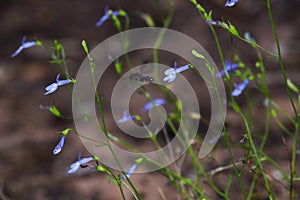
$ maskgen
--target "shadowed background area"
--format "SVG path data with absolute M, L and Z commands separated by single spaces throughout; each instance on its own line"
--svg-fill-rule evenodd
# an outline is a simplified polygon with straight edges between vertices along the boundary
M 29 41 L 36 38 L 51 46 L 55 38 L 64 45 L 70 72 L 74 77 L 85 55 L 80 42 L 85 39 L 91 49 L 111 35 L 116 34 L 117 30 L 110 19 L 100 27 L 95 27 L 96 23 L 103 14 L 106 5 L 113 9 L 125 9 L 130 17 L 130 28 L 144 27 L 146 24 L 141 16 L 146 13 L 152 16 L 157 26 L 162 26 L 162 21 L 168 14 L 168 3 L 159 0 L 137 1 L 131 0 L 109 1 L 91 0 L 87 1 L 79 0 L 40 1 L 36 0 L 1 0 L 0 5 L 0 147 L 0 199 L 16 199 L 20 200 L 35 199 L 43 200 L 76 199 L 121 199 L 118 188 L 107 180 L 103 174 L 92 171 L 84 170 L 76 175 L 68 176 L 67 172 L 69 165 L 77 159 L 77 153 L 82 152 L 84 156 L 90 156 L 76 135 L 69 134 L 62 152 L 56 156 L 52 156 L 52 151 L 60 138 L 58 132 L 74 125 L 71 120 L 57 119 L 46 110 L 41 110 L 40 105 L 47 106 L 54 103 L 61 112 L 68 116 L 72 116 L 71 105 L 71 95 L 67 87 L 63 87 L 50 96 L 44 96 L 45 87 L 54 81 L 58 71 L 57 66 L 49 63 L 50 59 L 47 53 L 41 47 L 34 47 L 25 50 L 13 59 L 9 56 L 16 50 L 21 43 L 22 38 L 25 34 Z M 213 9 L 213 19 L 228 20 L 237 27 L 241 35 L 248 30 L 257 42 L 267 49 L 276 52 L 276 47 L 266 9 L 260 0 L 246 1 L 241 0 L 234 8 L 224 8 L 224 0 L 203 1 L 204 8 Z M 288 76 L 296 85 L 300 85 L 299 73 L 300 43 L 300 0 L 294 0 L 284 1 L 280 0 L 272 0 L 272 5 L 276 25 L 281 43 L 283 57 L 287 68 Z M 220 61 L 214 40 L 208 27 L 198 14 L 193 5 L 189 1 L 174 0 L 174 16 L 169 27 L 188 35 L 198 41 L 208 52 L 215 61 L 219 69 L 221 69 Z M 180 195 L 167 179 L 156 173 L 132 175 L 132 181 L 145 199 L 161 199 L 161 192 L 169 199 L 176 199 Z M 268 73 L 268 79 L 271 95 L 286 112 L 292 116 L 292 111 L 282 83 L 278 62 L 267 55 L 265 62 Z M 233 51 L 239 54 L 242 60 L 250 67 L 254 67 L 256 59 L 255 50 L 246 44 L 235 39 L 231 40 L 230 35 L 220 28 L 216 28 L 226 58 L 230 58 Z M 288 157 L 281 140 L 282 132 L 275 124 L 271 129 L 271 138 L 265 148 L 269 156 L 276 158 L 285 170 L 289 169 Z M 231 164 L 225 144 L 220 140 L 213 157 L 203 161 L 205 168 L 209 169 L 217 166 Z M 238 141 L 244 129 L 238 116 L 229 109 L 225 120 L 233 141 Z M 265 127 L 261 119 L 262 105 L 253 108 L 254 120 L 258 127 Z M 225 184 L 229 172 L 225 171 L 214 179 L 221 185 Z M 149 57 L 141 55 L 134 58 L 137 63 L 141 64 L 146 62 Z M 250 94 L 260 102 L 264 100 L 255 90 L 250 88 Z M 189 177 L 193 177 L 192 170 L 189 166 L 184 166 L 183 174 Z M 237 161 L 245 152 L 238 149 L 234 149 L 234 154 Z M 276 190 L 282 193 L 282 199 L 286 198 L 287 191 L 276 184 Z M 232 197 L 240 198 L 238 191 L 233 191 Z M 203 191 L 212 192 L 208 185 L 204 185 Z M 103 85 L 102 90 L 110 89 L 111 85 Z M 237 100 L 243 105 L 245 99 L 242 97 Z M 160 58 L 171 66 L 173 62 Z M 108 75 L 103 81 L 104 83 L 112 77 Z M 132 198 L 127 190 L 126 192 L 128 199 Z M 250 181 L 245 174 L 245 182 Z M 212 200 L 220 197 L 212 195 Z M 289 128 L 289 122 L 283 121 Z M 279 148 L 277 152 L 273 150 Z

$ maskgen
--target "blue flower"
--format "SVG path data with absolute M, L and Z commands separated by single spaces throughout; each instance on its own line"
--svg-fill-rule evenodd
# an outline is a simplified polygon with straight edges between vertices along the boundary
M 225 4 L 225 7 L 231 7 L 235 5 L 238 1 L 239 0 L 227 0 Z
M 234 90 L 232 92 L 232 96 L 239 96 L 242 92 L 247 86 L 249 84 L 249 80 L 246 78 L 242 83 L 238 84 L 235 84 L 234 82 Z
M 90 157 L 85 158 L 81 159 L 80 156 L 81 158 L 81 153 L 79 153 L 78 156 L 78 160 L 70 165 L 70 170 L 68 170 L 68 174 L 72 174 L 76 172 L 80 167 L 80 166 L 85 164 L 95 159 L 92 156 Z
M 123 181 L 127 178 L 124 176 L 126 175 L 127 177 L 128 178 L 132 177 L 131 176 L 137 168 L 137 166 L 138 166 L 136 162 L 135 162 L 128 171 L 125 172 L 125 174 L 125 175 L 123 175 L 121 179 L 121 181 Z
M 111 11 L 111 13 L 112 16 L 117 16 L 119 15 L 119 11 L 113 11 L 112 12 L 109 8 L 110 7 L 106 6 L 104 12 L 105 14 L 100 18 L 98 22 L 96 22 L 96 26 L 98 27 L 102 25 L 105 21 L 109 19 L 110 15 L 110 11 Z
M 225 67 L 225 69 L 221 70 L 219 73 L 215 74 L 215 77 L 220 78 L 218 77 L 222 77 L 225 73 L 225 72 L 230 73 L 235 71 L 235 69 L 239 67 L 238 64 L 234 63 L 232 64 L 227 60 L 224 61 Z
M 36 46 L 37 44 L 37 42 L 35 41 L 24 42 L 26 41 L 26 36 L 24 36 L 22 40 L 22 43 L 20 47 L 13 53 L 11 55 L 12 58 L 16 56 L 24 49 L 29 48 L 33 46 Z
M 167 76 L 162 80 L 165 81 L 171 82 L 175 80 L 176 76 L 176 74 L 186 70 L 190 68 L 190 64 L 185 65 L 180 67 L 177 67 L 177 63 L 175 60 L 174 64 L 174 68 L 173 68 L 168 69 L 163 73 Z
M 131 117 L 127 112 L 128 111 L 124 111 L 123 113 L 123 117 L 121 119 L 117 120 L 118 125 L 119 124 L 123 123 L 127 121 L 134 120 L 135 118 L 136 117 L 132 115 Z
M 56 83 L 53 83 L 47 86 L 45 89 L 47 92 L 43 94 L 46 95 L 50 94 L 54 92 L 58 89 L 58 87 L 69 83 L 73 81 L 70 79 L 63 80 L 59 80 L 60 74 L 58 74 L 56 78 Z
M 163 105 L 167 102 L 166 101 L 165 99 L 158 98 L 156 99 L 152 99 L 154 100 L 145 104 L 142 111 L 145 112 L 150 110 L 153 106 L 159 105 Z
M 217 26 L 220 26 L 224 23 L 220 21 L 209 20 L 205 20 L 206 23 L 209 24 Z
M 63 148 L 66 135 L 63 135 L 60 140 L 56 146 L 53 151 L 53 155 L 56 155 L 61 152 L 62 148 Z

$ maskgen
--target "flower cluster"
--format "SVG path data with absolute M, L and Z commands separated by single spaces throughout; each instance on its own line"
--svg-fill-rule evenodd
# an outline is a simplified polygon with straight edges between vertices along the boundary
M 219 78 L 223 76 L 227 73 L 234 73 L 235 71 L 239 66 L 239 65 L 235 63 L 231 63 L 227 60 L 225 60 L 224 65 L 225 63 L 225 68 L 220 71 L 219 73 L 215 74 L 215 77 Z M 247 77 L 242 83 L 238 84 L 235 83 L 233 84 L 234 88 L 231 94 L 233 95 L 231 96 L 239 96 L 242 92 L 247 86 L 249 84 L 249 80 Z

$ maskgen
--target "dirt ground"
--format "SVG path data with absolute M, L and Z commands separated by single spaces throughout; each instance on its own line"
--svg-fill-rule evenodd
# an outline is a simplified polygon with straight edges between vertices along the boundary
M 121 0 L 117 1 L 81 0 L 40 1 L 36 0 L 1 0 L 0 7 L 0 136 L 0 199 L 24 200 L 103 199 L 122 199 L 117 187 L 105 179 L 105 175 L 97 172 L 83 170 L 75 175 L 67 175 L 68 166 L 77 159 L 77 152 L 82 152 L 85 157 L 89 155 L 76 135 L 69 135 L 62 152 L 57 156 L 52 156 L 52 151 L 59 139 L 57 132 L 74 125 L 71 120 L 57 119 L 45 110 L 40 110 L 40 105 L 46 105 L 54 104 L 65 114 L 71 116 L 71 96 L 66 89 L 62 88 L 51 96 L 43 96 L 45 86 L 52 82 L 57 73 L 57 67 L 50 64 L 46 53 L 41 48 L 35 47 L 24 51 L 14 59 L 10 58 L 10 54 L 19 46 L 23 35 L 33 38 L 37 38 L 49 44 L 56 38 L 65 46 L 68 64 L 74 76 L 85 56 L 80 44 L 83 38 L 88 42 L 91 48 L 113 34 L 117 33 L 111 22 L 107 22 L 100 28 L 95 27 L 95 23 L 103 13 L 106 4 L 115 9 L 120 8 L 126 10 L 131 18 L 131 28 L 147 26 L 140 16 L 141 12 L 154 15 L 154 19 L 160 27 L 159 14 L 167 16 L 167 5 L 161 1 L 154 0 L 145 1 Z M 234 8 L 224 9 L 224 0 L 203 1 L 204 6 L 214 10 L 213 16 L 217 19 L 229 19 L 241 32 L 250 31 L 258 43 L 264 47 L 275 52 L 276 48 L 268 19 L 267 13 L 259 0 L 247 1 L 241 0 Z M 275 21 L 281 42 L 284 60 L 287 66 L 288 76 L 296 85 L 300 86 L 300 73 L 299 69 L 300 57 L 300 0 L 283 1 L 279 0 L 272 0 Z M 193 6 L 189 1 L 174 0 L 175 12 L 170 28 L 186 34 L 199 42 L 207 50 L 218 66 L 220 64 L 212 34 Z M 130 178 L 145 199 L 162 199 L 162 192 L 169 199 L 178 199 L 182 198 L 168 180 L 157 173 L 135 174 Z M 266 58 L 266 65 L 271 95 L 285 111 L 292 116 L 292 111 L 282 83 L 278 64 L 273 58 Z M 285 171 L 289 172 L 289 165 L 288 156 L 281 138 L 284 134 L 272 121 L 270 136 L 265 148 L 267 154 L 279 163 Z M 221 138 L 212 156 L 203 160 L 203 164 L 207 169 L 230 164 L 229 156 L 225 143 Z M 244 129 L 241 125 L 241 119 L 229 108 L 226 119 L 226 125 L 231 135 L 231 140 L 238 142 Z M 243 43 L 234 39 L 234 45 L 241 57 L 247 64 L 255 63 L 255 51 Z M 263 114 L 263 105 L 252 108 L 253 119 L 258 128 L 263 128 L 264 124 L 260 118 Z M 213 178 L 221 188 L 227 185 L 228 174 L 234 172 L 230 169 L 218 174 Z M 272 185 L 279 199 L 288 199 L 288 193 L 283 186 L 273 181 Z M 221 30 L 217 29 L 223 49 L 230 48 L 230 37 Z M 221 199 L 204 183 L 204 192 L 213 199 Z M 233 153 L 237 161 L 245 153 L 239 148 L 234 148 Z M 250 89 L 251 96 L 259 101 L 263 101 L 262 97 L 254 89 Z M 232 199 L 241 199 L 241 195 L 238 190 L 233 190 L 231 195 Z M 250 182 L 251 172 L 243 174 L 245 183 Z M 270 166 L 265 166 L 270 174 L 275 173 L 274 169 Z M 192 176 L 189 168 L 185 165 L 185 172 L 187 176 Z M 242 97 L 237 100 L 242 106 L 246 100 Z M 157 10 L 150 6 L 151 2 L 157 4 Z M 127 199 L 133 199 L 127 190 L 126 192 Z M 225 51 L 225 57 L 230 57 L 230 51 Z M 292 140 L 287 139 L 287 144 L 291 147 Z M 287 121 L 283 121 L 288 127 L 292 127 Z M 299 195 L 300 187 L 299 183 L 296 187 Z M 299 173 L 300 162 L 298 158 L 297 164 Z M 135 58 L 142 63 L 144 58 Z M 266 193 L 261 199 L 267 199 Z M 234 179 L 233 184 L 238 184 Z

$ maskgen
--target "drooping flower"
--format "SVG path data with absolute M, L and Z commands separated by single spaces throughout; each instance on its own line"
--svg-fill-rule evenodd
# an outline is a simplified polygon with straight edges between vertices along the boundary
M 13 53 L 11 55 L 12 58 L 16 56 L 24 49 L 32 47 L 37 45 L 37 42 L 35 41 L 30 41 L 26 42 L 26 36 L 24 36 L 22 40 L 21 46 Z
M 53 151 L 53 155 L 56 155 L 61 152 L 62 148 L 63 148 L 66 135 L 62 135 L 61 139 L 60 140 L 56 146 Z
M 77 172 L 80 167 L 80 166 L 92 161 L 93 159 L 94 161 L 94 157 L 90 156 L 92 157 L 89 157 L 81 159 L 81 153 L 79 153 L 78 156 L 78 160 L 70 165 L 70 169 L 68 170 L 68 174 L 72 174 L 76 172 Z
M 225 7 L 231 7 L 235 5 L 238 1 L 239 0 L 227 0 L 225 4 Z
M 50 94 L 54 92 L 58 89 L 58 87 L 69 83 L 73 81 L 70 79 L 63 80 L 59 80 L 60 74 L 58 74 L 56 78 L 56 83 L 53 83 L 47 86 L 45 89 L 47 92 L 43 94 L 46 95 Z
M 131 115 L 129 115 L 127 111 L 124 111 L 123 113 L 123 117 L 121 119 L 117 120 L 118 125 L 119 124 L 123 123 L 127 121 L 134 120 L 135 118 L 135 116 Z
M 235 84 L 234 82 L 234 90 L 232 92 L 232 96 L 239 96 L 242 92 L 247 86 L 249 84 L 249 80 L 246 78 L 242 83 L 238 84 Z
M 129 178 L 130 178 L 132 174 L 133 174 L 137 167 L 138 166 L 136 162 L 135 162 L 128 171 L 125 172 L 125 174 L 125 175 L 123 175 L 121 179 L 121 181 L 124 181 L 126 178 L 125 176 L 126 174 L 127 178 Z
M 100 18 L 98 22 L 96 22 L 96 26 L 98 27 L 102 25 L 105 21 L 109 19 L 111 13 L 112 16 L 119 16 L 119 11 L 114 11 L 110 10 L 108 6 L 106 6 L 104 11 L 104 15 Z
M 185 65 L 180 67 L 177 67 L 177 63 L 175 60 L 174 64 L 174 68 L 167 69 L 164 73 L 166 76 L 163 80 L 164 81 L 171 82 L 175 80 L 176 76 L 176 74 L 184 71 L 190 68 L 190 64 Z
M 209 20 L 205 20 L 206 23 L 209 24 L 217 26 L 220 26 L 224 23 L 220 21 Z
M 218 78 L 223 76 L 224 74 L 225 76 L 225 72 L 230 73 L 234 72 L 236 69 L 237 68 L 239 67 L 238 64 L 234 63 L 231 64 L 228 60 L 225 60 L 224 63 L 225 65 L 225 69 L 222 69 L 219 73 L 215 74 L 215 77 Z
M 142 111 L 144 112 L 148 111 L 153 107 L 157 105 L 164 105 L 166 102 L 166 100 L 161 98 L 157 98 L 155 99 L 154 99 L 151 101 L 145 104 Z

